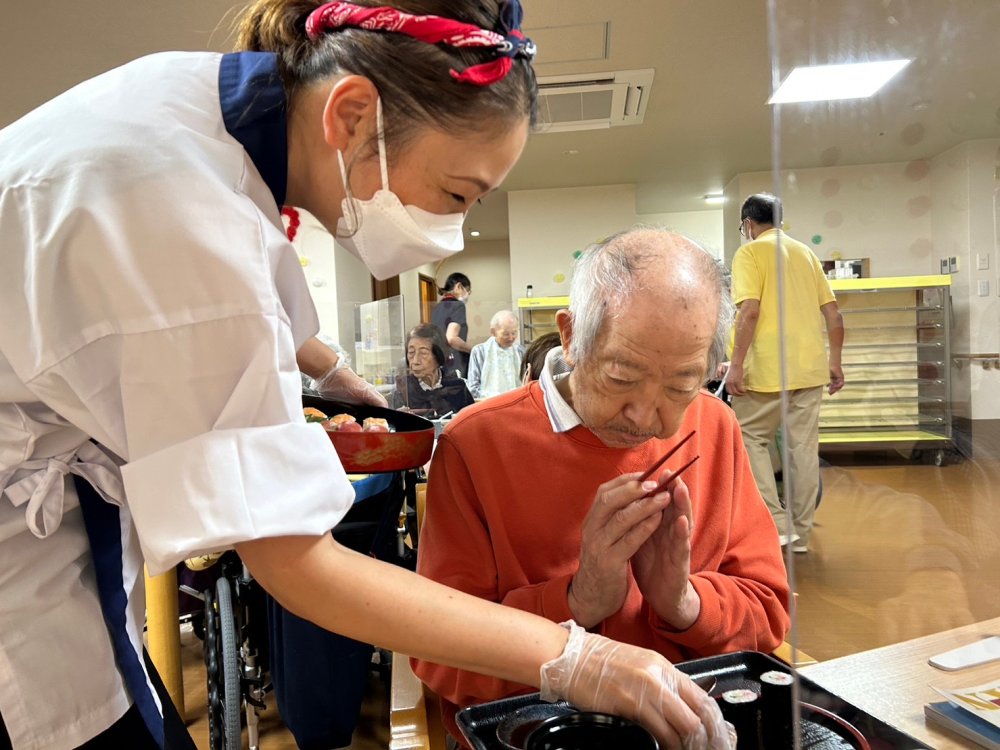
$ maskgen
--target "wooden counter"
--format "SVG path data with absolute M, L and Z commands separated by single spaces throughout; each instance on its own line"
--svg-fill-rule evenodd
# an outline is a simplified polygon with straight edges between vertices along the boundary
M 969 626 L 805 667 L 801 671 L 802 675 L 883 721 L 939 750 L 971 749 L 980 747 L 937 725 L 924 720 L 924 704 L 944 700 L 930 685 L 953 689 L 978 685 L 1000 677 L 1000 662 L 955 672 L 943 672 L 927 664 L 930 657 L 989 636 L 1000 634 L 1000 617 Z

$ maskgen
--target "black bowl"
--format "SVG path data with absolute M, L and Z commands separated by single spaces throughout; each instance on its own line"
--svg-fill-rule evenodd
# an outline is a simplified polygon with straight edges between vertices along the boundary
M 539 725 L 528 738 L 525 750 L 624 750 L 658 750 L 658 743 L 643 727 L 627 719 L 600 713 L 580 712 L 552 718 Z
M 505 750 L 525 750 L 528 738 L 533 730 L 546 721 L 554 717 L 577 713 L 576 709 L 566 702 L 551 704 L 546 702 L 529 705 L 521 708 L 508 715 L 502 719 L 496 729 L 497 737 Z

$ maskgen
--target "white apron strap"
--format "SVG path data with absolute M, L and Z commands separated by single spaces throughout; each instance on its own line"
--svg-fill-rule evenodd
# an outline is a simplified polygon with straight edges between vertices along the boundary
M 123 505 L 124 491 L 118 466 L 107 455 L 91 442 L 87 442 L 75 450 L 51 458 L 30 460 L 0 475 L 0 493 L 4 493 L 15 507 L 25 506 L 26 519 L 29 530 L 37 537 L 46 538 L 58 529 L 64 512 L 64 477 L 72 473 L 86 480 L 101 496 L 106 502 L 119 506 Z M 7 485 L 15 470 L 35 470 L 30 475 L 13 484 Z

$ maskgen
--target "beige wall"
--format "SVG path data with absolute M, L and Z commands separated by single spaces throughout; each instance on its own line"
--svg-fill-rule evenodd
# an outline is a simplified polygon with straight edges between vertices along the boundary
M 358 304 L 372 301 L 372 288 L 371 275 L 364 264 L 339 245 L 336 245 L 335 253 L 337 300 L 339 331 L 338 343 L 349 352 L 353 352 L 356 334 L 355 327 L 355 309 Z
M 955 315 L 953 352 L 957 354 L 1000 352 L 1000 307 L 996 296 L 1000 293 L 1000 229 L 997 225 L 999 184 L 995 173 L 1000 163 L 1000 138 L 966 142 L 942 154 L 930 162 L 934 204 L 932 221 L 935 258 L 954 255 L 959 258 L 959 272 L 953 276 L 952 296 Z M 1000 372 L 963 362 L 961 367 L 953 367 L 953 401 L 958 415 L 978 419 L 1000 419 Z M 980 297 L 978 288 L 980 280 L 989 283 L 989 295 Z M 985 254 L 989 268 L 980 271 L 977 260 Z
M 531 283 L 535 297 L 568 295 L 571 272 L 575 253 L 611 234 L 627 229 L 636 222 L 634 185 L 617 185 L 583 188 L 510 192 L 508 199 L 511 290 L 509 294 L 514 299 L 524 297 L 527 285 Z
M 637 214 L 635 187 L 630 184 L 595 187 L 512 192 L 508 196 L 511 296 L 516 299 L 525 295 L 527 285 L 531 283 L 535 297 L 568 295 L 574 254 L 612 234 L 628 229 L 637 224 L 661 225 L 690 237 L 720 257 L 723 243 L 723 211 L 718 209 L 692 212 Z
M 901 163 L 807 169 L 782 172 L 781 194 L 789 235 L 809 245 L 821 260 L 831 259 L 834 252 L 839 252 L 844 259 L 871 258 L 871 275 L 879 277 L 936 273 L 938 269 L 931 239 L 931 193 L 930 165 L 926 162 Z M 729 260 L 739 245 L 739 207 L 748 195 L 758 192 L 775 192 L 771 172 L 740 174 L 725 190 L 730 200 L 724 211 L 729 217 L 724 226 L 726 251 Z
M 665 227 L 695 241 L 718 258 L 723 258 L 724 236 L 723 209 L 713 209 L 711 210 L 650 214 L 641 214 L 636 217 L 636 222 Z
M 498 310 L 514 309 L 511 296 L 511 263 L 508 240 L 467 242 L 464 250 L 444 263 L 438 271 L 436 279 L 439 286 L 444 284 L 449 274 L 459 271 L 469 277 L 473 291 L 468 303 L 467 315 L 469 327 L 469 343 L 476 344 L 485 341 L 490 335 L 490 320 Z
M 954 309 L 953 351 L 957 353 L 988 353 L 1000 351 L 1000 251 L 998 247 L 1000 203 L 996 170 L 1000 162 L 1000 138 L 965 142 L 930 160 L 875 165 L 834 167 L 781 172 L 782 194 L 789 234 L 810 245 L 820 259 L 829 259 L 836 250 L 845 258 L 866 257 L 871 259 L 873 277 L 939 274 L 941 257 L 957 256 L 960 270 L 951 278 Z M 1000 419 L 1000 373 L 980 367 L 953 369 L 953 399 L 957 415 L 978 419 Z M 724 244 L 728 262 L 739 245 L 739 205 L 747 195 L 761 191 L 774 192 L 771 172 L 739 174 L 725 187 Z M 989 282 L 989 296 L 979 297 L 978 281 Z M 977 269 L 978 255 L 987 255 L 989 269 Z M 819 235 L 823 241 L 814 244 L 813 236 Z

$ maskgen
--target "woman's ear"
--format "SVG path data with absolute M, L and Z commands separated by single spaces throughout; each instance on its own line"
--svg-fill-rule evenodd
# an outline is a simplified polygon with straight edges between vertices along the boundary
M 351 147 L 357 148 L 376 134 L 378 91 L 370 79 L 355 74 L 340 79 L 332 87 L 323 110 L 323 125 L 324 139 L 331 148 L 344 152 L 346 160 Z

